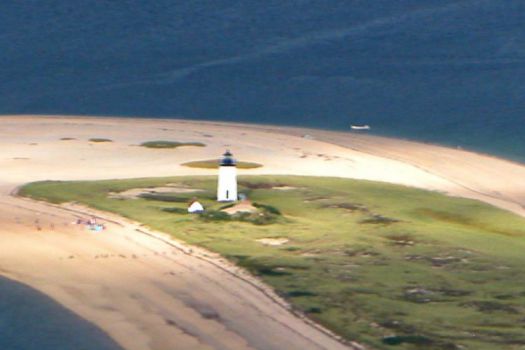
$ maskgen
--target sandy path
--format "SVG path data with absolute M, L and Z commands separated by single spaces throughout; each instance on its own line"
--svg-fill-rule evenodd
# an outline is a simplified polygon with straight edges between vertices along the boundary
M 71 223 L 84 208 L 60 208 L 8 196 L 15 187 L 30 181 L 49 179 L 58 180 L 124 178 L 216 173 L 212 170 L 199 170 L 179 166 L 183 162 L 216 157 L 229 147 L 239 159 L 264 163 L 264 168 L 240 172 L 248 174 L 292 174 L 349 177 L 390 182 L 445 192 L 452 195 L 477 198 L 525 216 L 525 166 L 482 155 L 435 146 L 383 138 L 314 130 L 168 120 L 29 117 L 0 117 L 0 273 L 38 289 L 100 327 L 126 349 L 336 349 L 345 347 L 321 330 L 295 316 L 266 288 L 219 258 L 193 248 L 174 246 L 170 243 L 137 231 L 137 225 L 113 216 L 108 233 L 92 234 Z M 189 147 L 174 150 L 150 150 L 136 145 L 151 140 L 199 141 L 207 144 L 205 148 Z M 99 144 L 87 142 L 92 137 L 111 138 L 114 142 Z

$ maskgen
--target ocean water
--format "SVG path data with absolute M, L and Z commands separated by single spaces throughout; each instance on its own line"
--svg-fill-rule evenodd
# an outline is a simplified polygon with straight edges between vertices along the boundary
M 44 295 L 16 282 L 0 277 L 0 349 L 5 350 L 118 350 L 122 349 L 104 333 L 90 323 L 82 319 Z
M 38 113 L 170 117 L 295 125 L 348 131 L 350 124 L 370 124 L 374 133 L 446 144 L 494 154 L 525 162 L 525 0 L 308 0 L 228 1 L 224 0 L 168 1 L 125 0 L 112 2 L 71 0 L 53 3 L 34 1 L 4 1 L 0 5 L 0 113 Z

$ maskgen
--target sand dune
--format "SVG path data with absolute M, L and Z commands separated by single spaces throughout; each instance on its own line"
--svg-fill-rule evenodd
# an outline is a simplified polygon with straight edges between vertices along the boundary
M 28 181 L 124 178 L 201 174 L 215 174 L 215 170 L 203 170 L 179 166 L 182 162 L 216 157 L 229 147 L 238 159 L 265 164 L 262 168 L 240 171 L 246 174 L 291 174 L 348 177 L 384 181 L 440 191 L 453 195 L 479 199 L 525 216 L 524 166 L 487 156 L 436 146 L 377 137 L 305 129 L 171 120 L 19 116 L 0 118 L 0 274 L 22 282 L 48 295 L 84 318 L 96 324 L 126 349 L 335 349 L 348 348 L 323 329 L 291 312 L 287 305 L 257 280 L 212 254 L 171 240 L 160 233 L 150 232 L 136 224 L 115 216 L 72 205 L 59 207 L 10 196 L 17 187 Z M 163 150 L 142 148 L 138 144 L 150 140 L 194 141 L 206 143 L 206 147 L 187 147 Z M 109 230 L 103 234 L 94 234 L 71 222 L 92 213 L 108 222 Z M 114 142 L 94 143 L 89 138 L 109 138 Z

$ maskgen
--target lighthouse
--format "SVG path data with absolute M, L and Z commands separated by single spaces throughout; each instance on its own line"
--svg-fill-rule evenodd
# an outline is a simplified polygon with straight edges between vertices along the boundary
M 236 161 L 233 157 L 232 153 L 228 149 L 223 155 L 220 161 L 219 168 L 218 188 L 217 195 L 217 200 L 221 202 L 235 201 L 238 199 L 237 188 L 237 180 Z

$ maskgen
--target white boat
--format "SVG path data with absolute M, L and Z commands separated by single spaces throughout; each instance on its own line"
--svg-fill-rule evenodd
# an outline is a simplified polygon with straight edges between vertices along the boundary
M 369 125 L 351 125 L 351 129 L 356 130 L 369 130 L 371 129 Z

